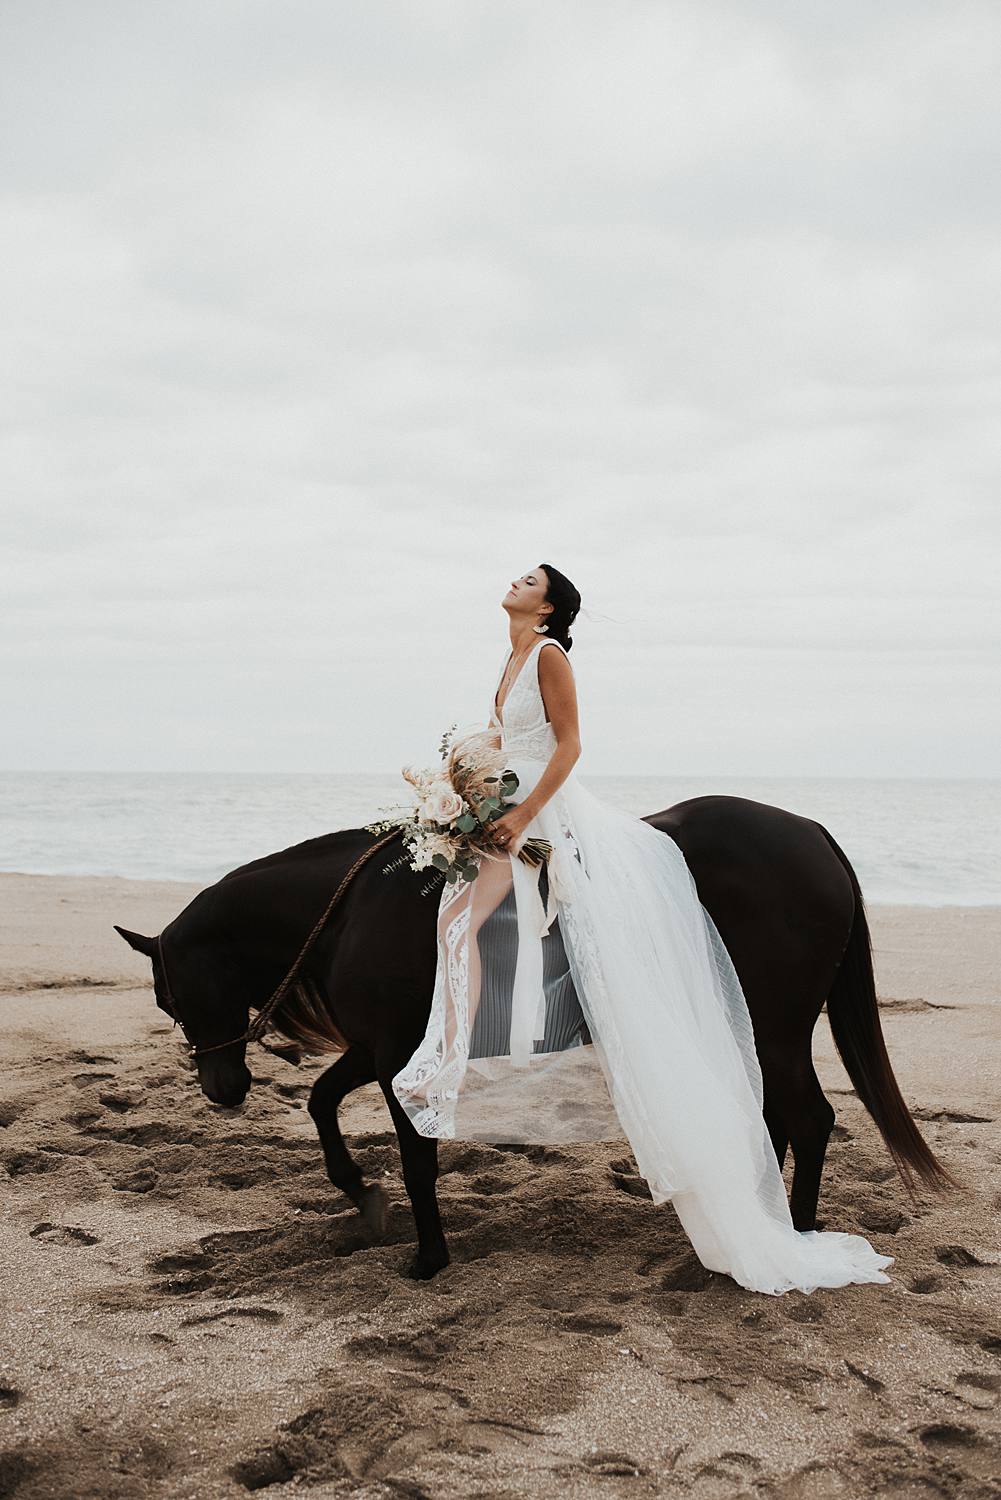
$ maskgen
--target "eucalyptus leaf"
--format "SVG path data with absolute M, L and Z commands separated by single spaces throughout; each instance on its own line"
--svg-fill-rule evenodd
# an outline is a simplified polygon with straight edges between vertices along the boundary
M 435 853 L 432 857 L 432 864 L 439 869 L 443 870 L 447 870 L 448 866 L 448 861 L 446 857 L 439 853 Z

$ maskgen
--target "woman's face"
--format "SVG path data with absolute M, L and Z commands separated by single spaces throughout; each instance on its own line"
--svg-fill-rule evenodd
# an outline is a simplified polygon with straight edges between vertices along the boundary
M 544 569 L 538 568 L 524 574 L 513 582 L 502 602 L 504 608 L 513 616 L 530 619 L 532 623 L 540 623 L 544 616 L 552 612 L 552 605 L 545 603 L 545 596 L 548 585 L 548 579 Z

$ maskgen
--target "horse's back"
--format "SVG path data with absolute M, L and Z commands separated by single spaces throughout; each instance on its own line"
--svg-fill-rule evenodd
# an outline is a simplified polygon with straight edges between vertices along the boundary
M 749 1000 L 758 987 L 780 983 L 783 972 L 791 990 L 814 974 L 833 973 L 850 931 L 854 913 L 854 896 L 847 872 L 819 822 L 785 809 L 741 797 L 715 794 L 688 799 L 644 820 L 674 839 L 684 855 L 703 904 L 712 917 L 730 953 Z

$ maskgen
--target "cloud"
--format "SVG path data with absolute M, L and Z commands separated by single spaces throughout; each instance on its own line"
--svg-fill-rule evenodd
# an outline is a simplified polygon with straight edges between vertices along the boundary
M 392 770 L 436 744 L 444 724 L 482 710 L 508 639 L 499 602 L 510 578 L 548 557 L 578 582 L 588 607 L 575 646 L 588 768 L 716 774 L 986 774 L 994 772 L 999 721 L 996 494 L 1001 325 L 995 290 L 999 243 L 997 74 L 1001 21 L 990 3 L 839 5 L 836 17 L 794 4 L 384 4 L 12 4 L 2 15 L 4 323 L 0 684 L 11 718 L 3 756 L 10 767 Z

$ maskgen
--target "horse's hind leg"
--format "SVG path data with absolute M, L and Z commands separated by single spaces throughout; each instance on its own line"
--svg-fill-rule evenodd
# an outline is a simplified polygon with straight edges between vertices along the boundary
M 784 1113 L 795 1163 L 790 1208 L 794 1227 L 798 1230 L 813 1230 L 816 1226 L 820 1185 L 828 1142 L 835 1122 L 835 1112 L 823 1092 L 811 1061 L 808 1057 L 787 1082 L 787 1102 Z
M 834 1111 L 822 1090 L 813 1065 L 811 1045 L 812 1023 L 809 1031 L 801 1024 L 794 1027 L 784 1024 L 777 1034 L 764 1034 L 756 1044 L 762 1073 L 764 1118 L 781 1170 L 789 1147 L 792 1152 L 794 1167 L 789 1210 L 796 1230 L 816 1229 L 818 1203 L 826 1150 L 835 1119 Z
M 372 1054 L 363 1047 L 352 1045 L 337 1061 L 317 1079 L 311 1092 L 308 1108 L 316 1126 L 324 1154 L 328 1176 L 333 1184 L 346 1194 L 357 1207 L 373 1233 L 381 1234 L 384 1228 L 386 1213 L 386 1197 L 380 1184 L 365 1184 L 360 1168 L 348 1152 L 339 1127 L 338 1108 L 343 1099 L 356 1088 L 375 1081 L 376 1071 Z

